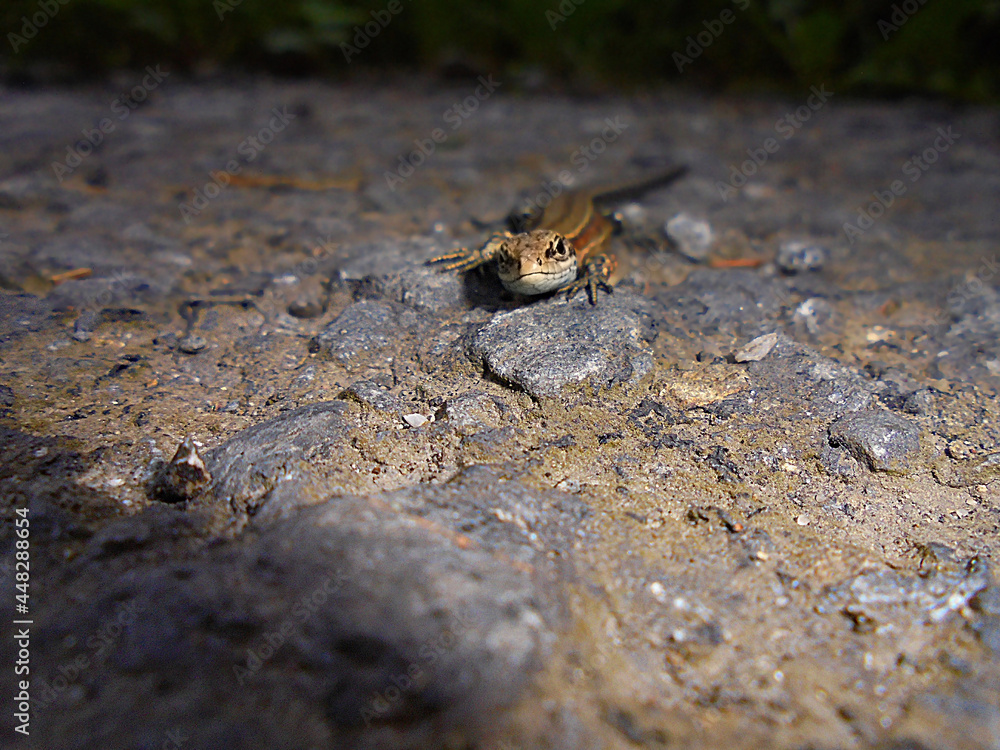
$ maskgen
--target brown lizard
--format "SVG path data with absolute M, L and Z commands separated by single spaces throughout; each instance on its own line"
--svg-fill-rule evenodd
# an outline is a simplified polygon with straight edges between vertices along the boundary
M 600 208 L 632 198 L 644 192 L 666 185 L 686 173 L 686 167 L 680 166 L 639 181 L 564 192 L 554 197 L 544 209 L 519 216 L 512 223 L 526 231 L 497 233 L 478 249 L 461 248 L 433 258 L 428 263 L 442 263 L 444 270 L 464 272 L 496 260 L 498 275 L 505 289 L 519 294 L 535 295 L 558 290 L 570 297 L 585 287 L 591 304 L 596 304 L 598 288 L 611 292 L 610 278 L 617 265 L 614 256 L 606 250 L 618 223 Z

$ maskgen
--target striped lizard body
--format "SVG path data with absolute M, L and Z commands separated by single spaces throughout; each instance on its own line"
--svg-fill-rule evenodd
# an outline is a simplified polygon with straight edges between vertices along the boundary
M 678 167 L 641 181 L 566 192 L 554 197 L 545 209 L 516 216 L 515 225 L 526 230 L 515 233 L 505 232 L 496 234 L 478 249 L 463 248 L 431 259 L 430 263 L 442 263 L 445 270 L 467 271 L 495 260 L 499 278 L 506 289 L 519 294 L 535 295 L 553 291 L 565 291 L 569 297 L 586 287 L 591 304 L 596 304 L 598 289 L 611 292 L 610 278 L 616 267 L 615 257 L 606 250 L 617 224 L 600 209 L 667 184 L 686 172 L 685 167 Z

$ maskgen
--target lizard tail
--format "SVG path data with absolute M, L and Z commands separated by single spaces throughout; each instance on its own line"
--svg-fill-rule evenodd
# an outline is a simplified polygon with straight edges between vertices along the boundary
M 592 196 L 593 201 L 600 204 L 609 203 L 617 203 L 632 200 L 649 191 L 663 187 L 686 174 L 688 170 L 687 165 L 679 165 L 641 180 L 614 184 L 604 188 Z

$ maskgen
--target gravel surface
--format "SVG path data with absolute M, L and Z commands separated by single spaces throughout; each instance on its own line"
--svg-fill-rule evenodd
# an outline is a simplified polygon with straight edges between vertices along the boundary
M 416 80 L 372 88 L 256 79 L 191 82 L 168 76 L 143 105 L 96 136 L 129 75 L 100 87 L 0 91 L 0 481 L 3 602 L 15 602 L 16 518 L 30 518 L 30 738 L 7 706 L 0 727 L 12 747 L 357 748 L 1000 748 L 1000 586 L 994 579 L 1000 512 L 1000 112 L 920 102 L 862 104 L 829 93 L 796 128 L 786 118 L 808 99 L 712 98 L 667 91 L 629 98 L 547 95 Z M 566 188 L 637 176 L 680 162 L 690 167 L 684 179 L 620 207 L 619 276 L 613 295 L 518 299 L 487 270 L 456 275 L 425 264 L 432 256 L 485 240 L 514 208 L 543 203 Z M 13 668 L 0 670 L 4 696 L 19 690 Z M 14 665 L 18 645 L 4 638 L 0 662 Z

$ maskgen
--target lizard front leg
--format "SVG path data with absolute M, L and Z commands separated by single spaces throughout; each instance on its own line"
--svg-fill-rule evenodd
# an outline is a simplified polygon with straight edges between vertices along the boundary
M 493 236 L 483 245 L 476 249 L 460 248 L 454 251 L 437 256 L 427 261 L 428 264 L 443 264 L 443 270 L 464 272 L 479 267 L 492 261 L 503 243 L 513 235 L 504 231 Z
M 602 252 L 592 256 L 584 263 L 581 273 L 577 279 L 565 287 L 567 299 L 571 298 L 581 289 L 586 288 L 591 305 L 597 305 L 598 288 L 612 294 L 612 287 L 610 283 L 610 278 L 617 266 L 617 262 L 615 256 L 609 253 Z

